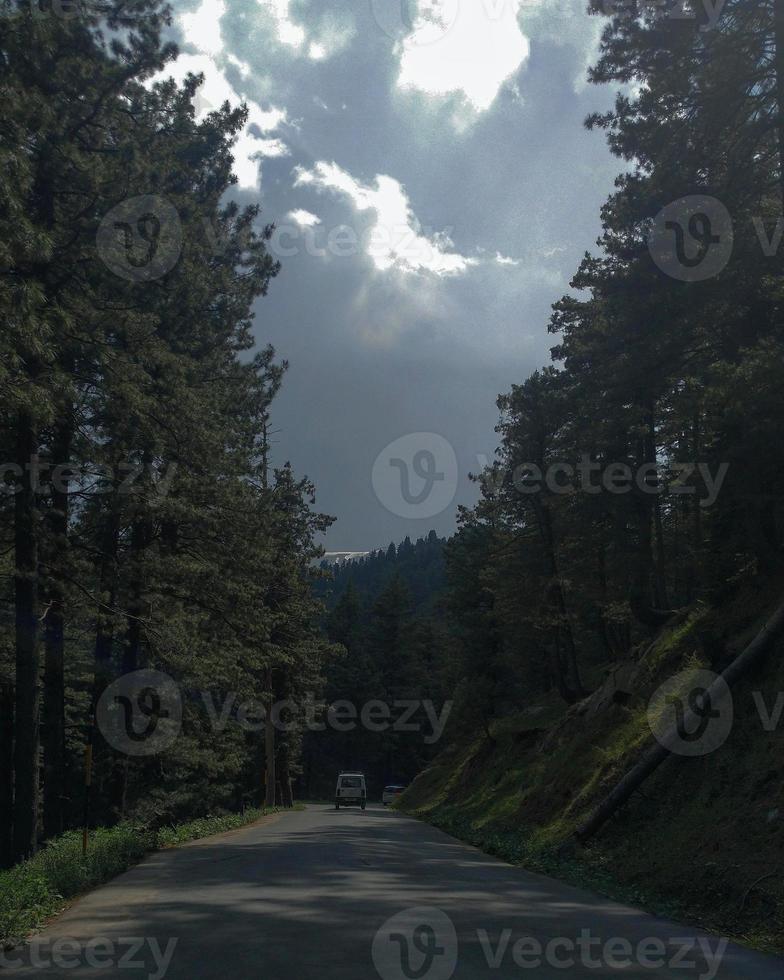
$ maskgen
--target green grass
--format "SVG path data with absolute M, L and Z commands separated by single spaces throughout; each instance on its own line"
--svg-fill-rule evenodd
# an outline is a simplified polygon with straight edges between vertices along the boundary
M 243 813 L 204 817 L 190 822 L 153 831 L 129 824 L 121 824 L 110 829 L 100 828 L 90 831 L 87 855 L 82 855 L 82 835 L 80 831 L 72 831 L 48 842 L 35 857 L 5 871 L 0 871 L 0 949 L 10 946 L 37 928 L 49 917 L 62 910 L 67 900 L 111 879 L 131 867 L 151 851 L 242 827 L 257 820 L 271 811 L 263 809 L 247 809 Z

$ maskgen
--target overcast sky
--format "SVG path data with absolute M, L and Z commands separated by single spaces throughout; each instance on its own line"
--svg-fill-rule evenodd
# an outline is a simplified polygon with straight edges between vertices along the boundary
M 582 128 L 588 112 L 608 107 L 615 93 L 586 84 L 586 68 L 594 59 L 601 21 L 584 14 L 584 0 L 418 0 L 258 0 L 174 0 L 181 57 L 166 74 L 205 73 L 199 112 L 228 100 L 249 104 L 249 125 L 237 144 L 235 169 L 242 199 L 261 201 L 264 219 L 279 225 L 273 247 L 284 267 L 256 311 L 259 343 L 271 342 L 291 366 L 274 411 L 276 463 L 288 461 L 316 482 L 318 508 L 338 518 L 326 541 L 328 550 L 366 550 L 436 529 L 441 535 L 454 531 L 456 506 L 476 497 L 468 476 L 495 452 L 496 396 L 549 360 L 548 307 L 565 291 L 582 254 L 599 234 L 599 210 L 621 165 L 608 154 L 602 135 Z

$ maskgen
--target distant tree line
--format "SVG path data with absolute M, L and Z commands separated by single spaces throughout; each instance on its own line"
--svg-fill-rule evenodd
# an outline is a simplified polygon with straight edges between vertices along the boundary
M 325 666 L 322 702 L 327 706 L 345 702 L 352 705 L 357 715 L 355 724 L 349 719 L 305 735 L 300 787 L 304 796 L 328 798 L 334 793 L 336 773 L 343 769 L 365 771 L 371 798 L 379 798 L 385 784 L 406 784 L 424 768 L 441 747 L 439 720 L 449 718 L 450 708 L 442 711 L 456 680 L 450 673 L 454 644 L 445 615 L 445 543 L 434 531 L 414 543 L 407 537 L 402 543 L 332 568 L 330 576 L 315 585 L 328 610 L 324 625 L 326 637 L 344 651 Z M 388 719 L 373 714 L 372 704 L 381 703 L 389 709 Z M 370 726 L 363 723 L 362 710 L 370 705 Z M 424 703 L 430 704 L 437 720 L 435 724 Z
M 330 565 L 326 562 L 321 563 L 322 569 L 329 572 L 328 576 L 314 580 L 315 593 L 323 600 L 328 610 L 334 608 L 350 583 L 361 600 L 375 598 L 396 577 L 403 578 L 409 591 L 413 611 L 421 616 L 437 609 L 445 586 L 444 540 L 431 530 L 428 535 L 413 543 L 408 535 L 400 544 L 390 543 L 386 549 L 379 549 L 359 558 Z
M 246 109 L 223 105 L 197 123 L 193 99 L 201 79 L 150 84 L 177 52 L 160 38 L 168 13 L 153 0 L 109 0 L 99 16 L 86 9 L 69 18 L 4 1 L 0 13 L 0 419 L 2 577 L 0 601 L 0 866 L 25 857 L 46 839 L 84 820 L 83 756 L 93 745 L 90 822 L 103 824 L 130 816 L 153 824 L 264 799 L 264 734 L 230 723 L 217 730 L 211 714 L 235 695 L 264 702 L 313 689 L 330 647 L 320 632 L 307 576 L 318 551 L 312 541 L 331 521 L 312 510 L 313 487 L 286 467 L 270 472 L 267 456 L 269 411 L 286 369 L 270 347 L 254 352 L 252 308 L 278 271 L 257 209 L 232 202 L 232 142 L 246 122 Z M 95 727 L 96 708 L 114 679 L 149 667 L 173 677 L 182 702 L 182 731 L 165 752 L 149 756 L 119 751 Z M 285 786 L 302 737 L 292 730 L 276 741 L 278 781 Z M 156 691 L 149 690 L 132 707 L 154 716 Z

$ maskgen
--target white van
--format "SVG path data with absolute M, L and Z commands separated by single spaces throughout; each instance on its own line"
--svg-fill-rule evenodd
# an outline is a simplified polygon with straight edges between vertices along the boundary
M 364 774 L 355 772 L 341 772 L 338 777 L 335 798 L 335 808 L 339 809 L 341 805 L 346 806 L 360 806 L 363 811 L 366 806 L 366 787 Z

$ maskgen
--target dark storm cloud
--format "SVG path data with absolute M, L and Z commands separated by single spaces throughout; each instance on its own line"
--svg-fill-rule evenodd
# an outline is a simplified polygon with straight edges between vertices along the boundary
M 220 25 L 222 44 L 205 40 L 192 24 L 180 38 L 184 51 L 208 50 L 236 91 L 265 109 L 284 109 L 287 121 L 263 136 L 284 142 L 288 155 L 262 159 L 260 194 L 265 218 L 286 230 L 275 246 L 284 252 L 282 273 L 257 308 L 257 333 L 292 364 L 275 412 L 277 462 L 288 459 L 317 483 L 319 507 L 339 518 L 328 539 L 329 550 L 364 550 L 435 528 L 442 534 L 453 530 L 456 503 L 473 501 L 476 491 L 467 478 L 495 448 L 496 395 L 546 361 L 553 339 L 546 332 L 550 304 L 564 292 L 584 250 L 591 248 L 599 230 L 598 210 L 618 169 L 599 135 L 585 132 L 581 123 L 589 111 L 606 106 L 612 94 L 581 84 L 597 25 L 581 14 L 579 4 L 523 4 L 520 21 L 531 52 L 485 112 L 468 112 L 460 96 L 438 99 L 396 86 L 401 54 L 373 19 L 370 0 L 335 5 L 328 18 L 321 3 L 289 4 L 290 22 L 307 30 L 300 47 L 280 41 L 271 7 L 255 0 L 227 1 Z M 457 464 L 456 498 L 442 513 L 415 518 L 373 489 L 373 463 L 389 442 L 417 432 L 438 434 L 454 447 Z M 374 194 L 378 175 L 386 175 L 402 186 L 421 235 L 446 253 L 472 263 L 455 275 L 378 268 L 361 243 L 378 219 L 373 208 L 362 208 L 363 194 Z M 338 49 L 319 60 L 307 57 L 308 46 L 322 37 Z M 302 210 L 320 219 L 313 228 L 299 227 L 288 215 Z M 313 180 L 319 163 L 337 166 L 328 181 Z M 326 248 L 330 231 L 340 239 L 340 248 Z M 260 192 L 245 188 L 239 196 L 257 200 Z M 426 445 L 420 465 L 429 466 Z M 345 180 L 349 191 L 332 185 Z

